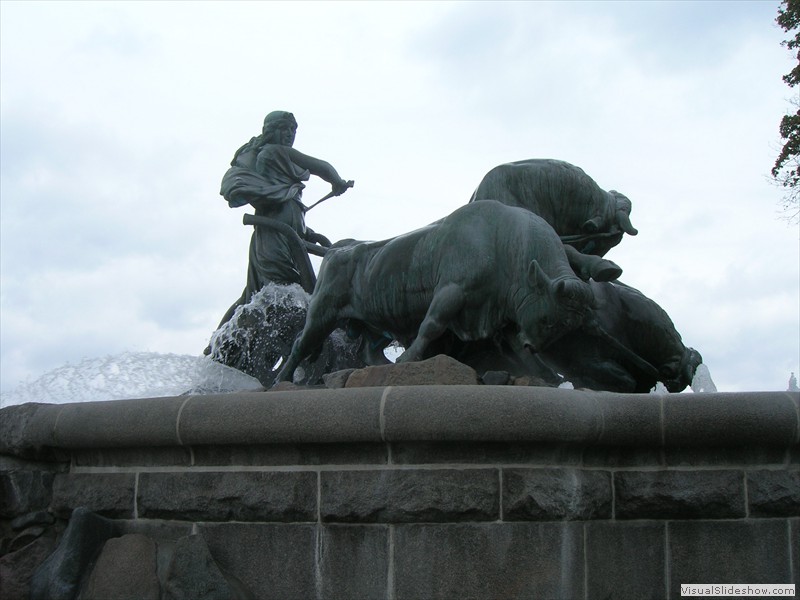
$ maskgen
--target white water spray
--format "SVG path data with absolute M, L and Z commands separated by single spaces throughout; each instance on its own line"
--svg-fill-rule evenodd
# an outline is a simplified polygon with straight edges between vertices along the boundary
M 32 381 L 0 395 L 0 407 L 32 402 L 59 404 L 65 403 L 174 396 L 188 393 L 197 394 L 207 394 L 262 389 L 257 379 L 213 361 L 206 357 L 146 352 L 126 352 L 118 355 L 83 360 L 75 365 L 68 364 L 53 370 Z
M 708 367 L 702 362 L 696 369 L 691 385 L 692 391 L 696 393 L 706 393 L 717 392 L 717 388 L 712 379 Z

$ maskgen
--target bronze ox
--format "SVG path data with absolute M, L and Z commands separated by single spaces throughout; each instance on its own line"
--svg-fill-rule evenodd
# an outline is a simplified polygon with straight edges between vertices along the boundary
M 697 368 L 702 362 L 702 357 L 695 349 L 685 346 L 669 315 L 656 303 L 637 290 L 620 282 L 591 282 L 596 305 L 592 312 L 593 316 L 581 329 L 567 333 L 547 350 L 541 358 L 577 387 L 631 393 L 646 393 L 661 381 L 671 393 L 680 392 L 691 384 Z
M 448 332 L 465 342 L 490 338 L 502 331 L 533 352 L 544 349 L 562 335 L 581 326 L 593 302 L 591 288 L 572 271 L 560 239 L 547 222 L 532 212 L 490 200 L 465 205 L 444 219 L 410 233 L 381 242 L 346 242 L 334 246 L 324 257 L 303 330 L 298 337 L 278 379 L 289 381 L 300 362 L 318 349 L 340 320 L 355 322 L 356 328 L 382 334 L 399 341 L 407 348 L 397 362 L 423 360 L 432 343 Z
M 614 246 L 620 243 L 624 233 L 635 235 L 639 232 L 631 225 L 630 216 L 632 205 L 628 198 L 616 191 L 605 191 L 580 168 L 564 161 L 549 159 L 530 159 L 500 165 L 488 172 L 475 190 L 470 201 L 493 199 L 507 205 L 524 208 L 538 215 L 550 224 L 561 238 L 575 272 L 586 281 L 591 277 L 598 281 L 615 280 L 623 271 L 612 262 L 600 259 Z

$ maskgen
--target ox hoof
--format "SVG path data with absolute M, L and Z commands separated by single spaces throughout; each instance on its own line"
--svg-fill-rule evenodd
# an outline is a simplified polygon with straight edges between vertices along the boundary
M 591 278 L 598 282 L 607 282 L 616 280 L 621 276 L 622 272 L 621 268 L 611 261 L 603 260 L 593 266 L 591 270 Z
M 421 360 L 421 356 L 415 353 L 411 353 L 407 350 L 395 359 L 395 364 L 398 364 L 412 362 L 417 362 Z

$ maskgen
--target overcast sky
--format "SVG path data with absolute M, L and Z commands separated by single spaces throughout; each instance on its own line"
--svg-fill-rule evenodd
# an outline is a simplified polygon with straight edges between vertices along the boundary
M 219 182 L 237 148 L 259 132 L 264 115 L 276 109 L 293 111 L 299 123 L 295 148 L 332 163 L 356 188 L 308 213 L 308 226 L 332 238 L 380 239 L 409 231 L 446 215 L 466 202 L 485 172 L 504 161 L 555 157 L 580 166 L 604 189 L 617 189 L 632 199 L 637 237 L 628 237 L 607 256 L 624 268 L 623 280 L 657 301 L 670 315 L 686 344 L 700 350 L 720 391 L 786 390 L 790 371 L 800 370 L 800 229 L 780 218 L 780 192 L 767 177 L 780 145 L 777 127 L 793 93 L 780 78 L 794 66 L 791 54 L 779 45 L 785 35 L 774 22 L 779 2 L 297 2 L 86 2 L 4 2 L 0 2 L 0 173 L 0 380 L 4 391 L 67 363 L 129 351 L 199 355 L 223 313 L 244 288 L 250 230 L 240 223 L 245 209 L 230 209 L 219 194 Z M 309 204 L 329 191 L 326 183 L 311 182 L 303 198 Z

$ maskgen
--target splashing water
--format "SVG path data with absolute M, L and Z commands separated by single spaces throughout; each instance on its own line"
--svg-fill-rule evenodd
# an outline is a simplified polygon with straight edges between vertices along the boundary
M 717 388 L 712 379 L 708 368 L 703 362 L 697 367 L 690 386 L 683 393 L 691 392 L 696 393 L 708 393 L 717 392 Z M 655 386 L 650 390 L 649 394 L 662 395 L 666 395 L 670 393 L 666 386 L 661 382 L 657 382 Z
M 206 357 L 146 352 L 127 352 L 118 355 L 83 360 L 76 365 L 68 364 L 53 370 L 32 381 L 0 395 L 0 407 L 32 402 L 59 404 L 65 403 L 173 396 L 184 394 L 208 394 L 261 389 L 260 383 L 255 379 L 237 370 L 217 363 Z
M 281 366 L 289 356 L 294 342 L 304 327 L 311 297 L 297 284 L 288 285 L 269 283 L 253 296 L 248 303 L 237 307 L 232 317 L 213 334 L 210 343 L 210 357 L 214 360 L 244 372 L 258 379 L 267 388 L 273 384 Z M 343 329 L 335 329 L 325 340 L 317 356 L 308 358 L 295 370 L 293 381 L 298 384 L 321 384 L 322 374 L 349 368 L 358 368 L 366 366 L 359 353 L 360 339 L 350 338 Z
M 700 363 L 697 367 L 690 386 L 683 393 L 691 392 L 696 393 L 708 393 L 717 392 L 717 388 L 712 379 L 709 369 L 704 363 Z M 649 394 L 664 395 L 671 393 L 662 382 L 657 382 L 655 386 L 650 390 Z
M 288 285 L 268 283 L 245 304 L 237 307 L 232 317 L 213 334 L 210 341 L 212 357 L 224 363 L 224 347 L 226 343 L 249 350 L 257 341 L 258 336 L 273 338 L 283 336 L 287 337 L 290 345 L 303 325 L 311 296 L 297 284 Z
M 717 388 L 712 379 L 708 367 L 702 362 L 696 369 L 691 385 L 692 391 L 696 393 L 706 393 L 717 392 Z
M 269 283 L 253 296 L 247 304 L 238 306 L 232 317 L 212 335 L 209 346 L 211 358 L 215 361 L 242 371 L 258 379 L 266 386 L 271 385 L 279 367 L 288 356 L 296 336 L 303 328 L 310 297 L 298 284 L 285 285 Z
M 668 395 L 669 392 L 665 385 L 661 382 L 657 382 L 655 386 L 650 390 L 649 394 L 662 395 Z

